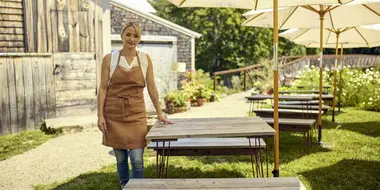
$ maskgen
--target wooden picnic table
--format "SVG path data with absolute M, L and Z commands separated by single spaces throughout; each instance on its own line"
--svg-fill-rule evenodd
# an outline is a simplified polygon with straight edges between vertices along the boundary
M 306 88 L 315 88 L 313 89 L 319 88 L 319 86 L 315 86 L 309 85 L 311 86 L 305 85 L 300 85 L 295 87 L 299 88 L 303 88 L 301 89 Z M 322 86 L 323 89 L 329 89 L 332 87 L 330 86 Z
M 306 190 L 306 189 L 302 182 L 296 177 L 283 177 L 279 178 L 202 178 L 180 179 L 131 179 L 123 189 L 123 190 L 134 189 L 144 190 L 161 189 L 179 190 L 188 189 L 205 189 L 214 190 L 218 189 L 239 190 L 254 190 L 273 189 L 302 190 Z
M 319 105 L 293 105 L 279 104 L 279 109 L 295 109 L 306 110 L 304 109 L 311 110 L 319 110 Z M 331 109 L 331 107 L 326 105 L 322 105 L 322 110 L 325 114 L 328 110 L 329 109 Z M 272 108 L 274 108 L 274 104 L 272 104 Z
M 168 163 L 164 164 L 166 159 L 166 163 L 170 154 L 170 142 L 182 138 L 212 138 L 235 137 L 248 137 L 249 143 L 251 149 L 251 138 L 254 141 L 267 138 L 275 135 L 275 130 L 266 123 L 265 121 L 258 117 L 218 117 L 214 118 L 191 118 L 171 119 L 176 123 L 172 124 L 162 124 L 153 126 L 151 130 L 147 134 L 146 138 L 157 144 L 162 142 L 162 150 L 163 152 L 160 158 L 160 164 L 158 163 L 160 154 L 156 153 L 156 173 L 157 177 L 163 177 L 167 176 L 167 168 L 165 170 L 165 165 L 167 167 Z M 262 163 L 254 163 L 252 159 L 252 164 L 256 164 L 256 167 L 262 167 Z M 268 177 L 268 158 L 266 155 L 267 175 Z M 255 176 L 254 170 L 252 175 Z M 164 148 L 167 144 L 168 148 Z M 264 177 L 262 172 L 262 177 Z
M 319 99 L 319 95 L 317 94 L 300 94 L 298 95 L 282 95 L 278 97 L 280 99 L 278 100 L 289 101 L 306 101 L 317 100 Z M 270 95 L 255 95 L 253 96 L 247 96 L 246 99 L 250 101 L 257 101 L 270 99 L 274 99 L 274 96 Z M 326 94 L 322 94 L 322 100 L 329 101 L 330 101 L 333 99 L 333 95 Z
M 283 91 L 279 91 L 279 94 L 309 94 L 307 93 L 314 94 L 319 94 L 319 90 L 285 90 Z M 326 92 L 323 92 L 323 94 L 326 94 Z
M 296 95 L 298 96 L 292 95 L 283 95 L 278 97 L 280 99 L 278 100 L 289 101 L 309 101 L 313 100 L 313 96 L 306 96 Z M 247 100 L 252 101 L 257 101 L 270 99 L 274 99 L 274 96 L 270 95 L 253 95 L 255 96 L 250 96 L 246 97 Z

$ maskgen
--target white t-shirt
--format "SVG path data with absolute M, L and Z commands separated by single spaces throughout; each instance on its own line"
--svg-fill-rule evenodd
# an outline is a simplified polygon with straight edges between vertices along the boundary
M 144 77 L 145 83 L 145 85 L 147 85 L 146 81 L 147 71 L 149 63 L 147 58 L 147 54 L 139 51 L 138 54 L 139 54 L 141 69 Z M 117 64 L 119 54 L 119 50 L 115 50 L 111 52 L 110 74 L 110 79 L 114 72 Z M 131 64 L 129 65 L 126 60 L 124 56 L 121 56 L 119 65 L 123 67 L 128 70 L 136 66 L 138 66 L 138 61 L 136 55 L 134 58 Z M 155 111 L 154 106 L 150 98 L 147 88 L 144 88 L 144 98 L 147 111 Z
M 145 83 L 146 85 L 146 77 L 148 66 L 148 60 L 145 52 L 138 52 L 139 55 L 142 72 L 144 77 Z M 119 50 L 113 50 L 111 54 L 110 73 L 110 78 L 115 70 L 117 63 L 119 54 Z M 138 61 L 136 55 L 134 58 L 131 64 L 129 65 L 126 60 L 124 56 L 121 56 L 119 65 L 123 67 L 128 70 L 136 66 L 138 66 Z

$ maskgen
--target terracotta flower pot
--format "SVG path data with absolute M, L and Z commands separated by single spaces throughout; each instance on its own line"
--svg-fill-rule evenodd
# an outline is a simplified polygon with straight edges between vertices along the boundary
M 197 98 L 197 106 L 204 106 L 202 105 L 206 102 L 206 98 Z
M 166 101 L 166 108 L 165 109 L 168 114 L 170 114 L 174 113 L 174 106 L 172 102 L 168 101 L 167 103 Z
M 182 106 L 184 107 L 174 107 L 173 111 L 174 109 L 174 113 L 181 113 L 186 111 L 187 110 L 186 106 Z
M 268 95 L 272 95 L 274 91 L 272 88 L 268 90 L 267 93 Z

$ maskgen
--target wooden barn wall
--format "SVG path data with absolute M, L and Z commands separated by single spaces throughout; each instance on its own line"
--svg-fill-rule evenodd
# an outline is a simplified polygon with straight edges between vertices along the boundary
M 28 56 L 22 55 L 24 56 L 14 56 L 10 57 L 0 56 L 0 87 L 1 85 L 0 100 L 1 104 L 0 109 L 0 134 L 16 133 L 25 130 L 39 128 L 42 120 L 44 118 L 54 117 L 56 104 L 55 99 L 55 88 L 54 79 L 52 74 L 53 70 L 53 64 L 51 55 L 38 55 Z
M 94 113 L 97 111 L 96 96 L 96 76 L 95 53 L 62 53 L 38 55 L 34 54 L 21 54 L 17 56 L 0 56 L 0 86 L 2 90 L 0 93 L 0 135 L 17 133 L 29 129 L 38 129 L 44 119 L 64 116 Z
M 23 15 L 23 0 L 0 0 L 0 52 L 24 52 L 24 36 Z
M 27 52 L 95 52 L 95 38 L 96 12 L 98 8 L 97 3 L 98 0 L 35 0 L 23 0 L 24 5 L 25 25 L 26 48 Z
M 94 0 L 0 0 L 0 85 L 2 92 L 0 92 L 0 135 L 17 133 L 24 130 L 39 128 L 42 120 L 48 118 L 92 113 L 96 112 L 96 89 L 99 84 L 99 77 L 101 63 L 106 49 L 107 42 L 103 42 L 107 37 L 107 28 L 109 31 L 109 18 L 106 5 L 110 1 Z M 2 43 L 9 37 L 2 34 L 11 32 L 16 32 L 22 40 L 18 42 L 20 48 L 17 53 L 6 51 L 1 46 L 11 42 Z M 17 3 L 18 8 L 3 8 Z M 1 19 L 12 19 L 12 22 L 5 22 Z M 21 21 L 14 21 L 17 17 Z
M 93 113 L 97 111 L 96 88 L 96 75 L 95 54 L 91 53 L 60 53 L 58 54 L 54 54 L 54 64 L 56 68 L 54 72 L 56 101 L 56 117 L 64 116 Z

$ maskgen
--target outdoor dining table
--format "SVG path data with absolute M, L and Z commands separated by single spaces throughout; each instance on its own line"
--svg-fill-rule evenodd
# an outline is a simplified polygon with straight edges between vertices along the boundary
M 250 102 L 250 107 L 249 111 L 252 112 L 252 111 L 255 107 L 255 103 L 257 103 L 257 104 L 256 108 L 260 109 L 264 103 L 264 101 L 270 99 L 268 100 L 274 99 L 274 96 L 270 95 L 255 95 L 253 96 L 249 96 L 245 98 Z M 308 108 L 308 106 L 307 102 L 309 102 L 313 100 L 313 96 L 295 95 L 284 95 L 278 97 L 280 101 L 299 101 L 304 103 L 300 105 L 305 105 L 305 110 L 309 109 Z
M 319 88 L 319 86 L 312 86 L 300 85 L 295 87 L 299 88 L 297 89 L 310 88 Z M 326 89 L 330 89 L 332 87 L 330 86 L 322 86 L 322 88 Z
M 319 94 L 319 90 L 285 90 L 283 91 L 279 91 L 279 94 Z M 326 92 L 323 92 L 323 94 L 326 94 Z
M 259 142 L 261 138 L 266 139 L 275 135 L 275 130 L 259 117 L 215 117 L 211 118 L 181 118 L 171 119 L 175 124 L 157 124 L 153 126 L 146 136 L 147 140 L 151 140 L 152 142 L 156 142 L 156 150 L 161 149 L 161 155 L 156 151 L 156 176 L 159 178 L 165 178 L 167 174 L 170 152 L 170 142 L 175 141 L 181 138 L 216 138 L 239 137 L 246 137 L 249 141 L 248 141 L 250 149 L 258 149 L 256 146 L 260 143 L 252 143 L 251 141 Z M 252 173 L 254 177 L 265 177 L 263 163 L 266 167 L 266 176 L 269 177 L 268 156 L 268 151 L 266 147 L 264 149 L 254 153 L 251 153 Z M 162 146 L 159 147 L 159 142 Z

